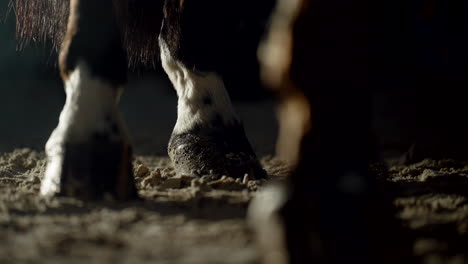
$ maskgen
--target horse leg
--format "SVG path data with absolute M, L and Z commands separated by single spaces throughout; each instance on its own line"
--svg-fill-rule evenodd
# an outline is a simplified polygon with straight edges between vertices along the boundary
M 119 30 L 114 15 L 112 0 L 70 0 L 70 12 L 66 35 L 62 44 L 59 60 L 59 65 L 66 92 L 66 101 L 60 116 L 59 123 L 46 144 L 47 168 L 41 188 L 41 195 L 49 196 L 58 194 L 88 199 L 100 198 L 107 193 L 118 199 L 126 199 L 137 195 L 133 180 L 131 160 L 132 156 L 131 149 L 122 119 L 117 109 L 117 105 L 126 83 L 126 73 L 127 69 L 126 56 L 121 43 Z
M 189 1 L 167 0 L 164 6 L 164 18 L 159 39 L 162 64 L 172 83 L 178 95 L 178 118 L 169 143 L 168 152 L 178 174 L 193 175 L 227 175 L 233 177 L 243 177 L 246 173 L 253 177 L 263 177 L 264 173 L 247 139 L 241 122 L 234 110 L 224 84 L 219 65 L 229 52 L 226 48 L 229 40 L 230 19 L 222 16 L 226 3 L 214 0 L 196 1 Z
M 249 213 L 257 230 L 263 251 L 264 263 L 373 263 L 372 226 L 370 222 L 373 180 L 368 171 L 371 149 L 371 112 L 370 89 L 375 84 L 377 73 L 376 56 L 379 48 L 377 29 L 378 24 L 373 15 L 379 14 L 370 1 L 315 1 L 303 0 L 293 1 L 285 0 L 279 2 L 267 40 L 260 49 L 265 80 L 278 90 L 283 99 L 280 105 L 280 136 L 278 148 L 281 156 L 292 157 L 297 163 L 293 174 L 285 184 L 270 188 L 254 200 Z

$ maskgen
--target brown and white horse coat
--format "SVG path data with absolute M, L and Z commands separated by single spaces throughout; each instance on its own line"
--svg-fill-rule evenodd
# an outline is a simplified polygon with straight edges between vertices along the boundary
M 127 64 L 153 65 L 160 60 L 178 95 L 178 118 L 169 145 L 169 154 L 179 174 L 199 175 L 209 173 L 239 177 L 247 173 L 262 178 L 264 173 L 245 136 L 241 122 L 233 109 L 224 82 L 226 69 L 238 68 L 238 76 L 243 74 L 242 66 L 233 63 L 237 40 L 236 31 L 238 17 L 266 16 L 273 1 L 167 0 L 16 0 L 16 13 L 18 17 L 18 36 L 26 43 L 31 39 L 52 39 L 60 53 L 60 68 L 68 97 L 57 126 L 46 146 L 49 163 L 41 191 L 43 195 L 63 194 L 84 197 L 99 197 L 108 192 L 122 199 L 134 196 L 135 190 L 131 178 L 131 149 L 116 105 L 125 85 Z M 262 211 L 263 215 L 253 217 L 260 225 L 259 229 L 267 245 L 265 263 L 311 263 L 312 259 L 320 263 L 376 263 L 374 258 L 382 252 L 376 249 L 374 231 L 376 227 L 369 215 L 385 216 L 371 210 L 375 204 L 373 179 L 367 169 L 374 153 L 371 132 L 371 90 L 385 85 L 386 80 L 401 81 L 415 73 L 419 66 L 429 64 L 419 57 L 415 43 L 417 10 L 443 1 L 299 0 L 279 0 L 269 34 L 260 50 L 264 79 L 278 90 L 282 98 L 280 109 L 281 124 L 279 149 L 286 157 L 299 162 L 286 188 L 271 191 L 273 197 L 256 200 L 252 211 Z M 435 8 L 423 9 L 422 14 L 432 14 Z M 389 237 L 379 238 L 390 242 L 392 228 L 388 228 Z M 450 11 L 440 8 L 442 14 L 460 14 Z M 460 0 L 453 5 L 463 6 Z
M 122 120 L 117 110 L 118 99 L 124 90 L 128 65 L 152 65 L 160 60 L 178 95 L 178 118 L 167 150 L 179 175 L 201 175 L 210 174 L 242 177 L 247 173 L 255 177 L 264 177 L 264 173 L 245 135 L 242 125 L 233 108 L 223 80 L 226 70 L 233 67 L 237 38 L 235 33 L 240 21 L 237 17 L 241 13 L 249 20 L 259 7 L 266 8 L 260 4 L 247 4 L 252 8 L 245 11 L 240 3 L 227 3 L 212 0 L 192 1 L 102 0 L 23 1 L 17 0 L 15 6 L 18 19 L 18 36 L 25 41 L 36 37 L 51 39 L 60 50 L 59 65 L 67 97 L 58 125 L 47 143 L 48 167 L 41 191 L 44 196 L 59 193 L 77 196 L 92 197 L 108 192 L 123 198 L 134 192 L 135 187 L 123 187 L 131 184 L 129 173 L 131 150 Z M 105 171 L 112 172 L 114 180 L 98 177 Z M 43 19 L 43 13 L 47 14 L 51 10 L 57 10 L 47 19 Z M 122 195 L 116 190 L 126 190 Z M 65 28 L 64 18 L 69 21 Z

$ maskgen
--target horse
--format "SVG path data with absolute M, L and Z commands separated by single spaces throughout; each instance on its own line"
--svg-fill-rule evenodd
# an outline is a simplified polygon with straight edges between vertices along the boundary
M 52 39 L 59 52 L 59 66 L 67 97 L 58 125 L 46 145 L 48 164 L 41 190 L 42 195 L 51 196 L 60 194 L 85 198 L 98 198 L 109 192 L 121 201 L 136 196 L 131 167 L 131 150 L 125 128 L 116 106 L 125 86 L 127 65 L 136 64 L 154 65 L 158 57 L 178 95 L 178 118 L 168 146 L 168 152 L 178 174 L 194 175 L 213 174 L 240 177 L 247 173 L 257 178 L 264 178 L 265 174 L 243 131 L 242 123 L 233 110 L 223 79 L 223 69 L 229 59 L 230 49 L 234 49 L 236 20 L 248 10 L 253 15 L 265 9 L 268 1 L 255 2 L 239 1 L 232 3 L 213 0 L 42 0 L 17 0 L 15 7 L 18 20 L 18 36 L 26 42 L 32 39 Z M 413 33 L 408 30 L 415 12 L 402 1 L 382 2 L 366 0 L 345 1 L 277 0 L 266 38 L 259 50 L 263 79 L 280 94 L 280 137 L 278 141 L 279 154 L 295 162 L 294 171 L 288 181 L 272 192 L 270 199 L 254 201 L 252 219 L 265 225 L 257 225 L 266 248 L 265 263 L 340 263 L 351 260 L 374 264 L 381 251 L 375 250 L 373 231 L 378 227 L 371 220 L 370 213 L 386 218 L 372 210 L 376 208 L 374 177 L 367 168 L 375 153 L 372 131 L 371 98 L 373 88 L 382 86 L 385 79 L 405 76 L 391 67 L 396 65 L 405 71 L 410 63 L 406 56 L 414 52 L 406 46 Z M 431 7 L 434 1 L 421 1 L 424 7 Z M 395 239 L 388 227 L 389 241 Z M 336 217 L 338 208 L 342 217 Z M 394 259 L 385 259 L 391 264 Z
M 111 0 L 99 1 L 77 0 L 43 1 L 27 1 L 18 0 L 14 5 L 17 22 L 17 34 L 24 44 L 32 39 L 52 40 L 54 46 L 59 52 L 59 67 L 67 98 L 59 119 L 59 123 L 47 142 L 46 151 L 48 163 L 40 194 L 48 196 L 59 194 L 89 198 L 100 198 L 105 192 L 124 200 L 135 195 L 131 165 L 132 151 L 124 123 L 116 107 L 126 84 L 127 67 L 133 65 L 150 65 L 160 62 L 178 94 L 177 119 L 168 147 L 168 152 L 178 175 L 229 175 L 233 177 L 243 177 L 247 173 L 253 178 L 262 178 L 266 176 L 247 138 L 241 121 L 233 109 L 229 95 L 226 91 L 223 72 L 233 58 L 229 49 L 236 49 L 236 29 L 239 25 L 238 15 L 251 16 L 259 10 L 269 9 L 260 4 L 238 3 L 221 3 L 213 0 L 195 1 L 181 1 Z M 243 5 L 251 7 L 249 12 L 243 11 Z
M 43 196 L 65 195 L 86 199 L 98 199 L 109 193 L 121 201 L 136 197 L 131 164 L 132 153 L 124 123 L 117 109 L 117 104 L 124 90 L 128 65 L 151 65 L 160 62 L 178 94 L 177 119 L 168 147 L 168 153 L 178 175 L 201 175 L 210 174 L 243 177 L 246 173 L 256 178 L 264 178 L 265 174 L 245 135 L 242 123 L 234 111 L 223 80 L 224 69 L 233 58 L 231 50 L 236 49 L 236 29 L 240 16 L 254 17 L 260 13 L 269 14 L 273 1 L 241 1 L 229 2 L 213 0 L 17 0 L 14 6 L 17 19 L 17 36 L 26 44 L 32 40 L 51 41 L 59 54 L 59 67 L 66 94 L 66 102 L 60 115 L 59 122 L 46 144 L 47 166 L 40 192 Z M 356 64 L 356 54 L 368 56 L 371 44 L 366 30 L 360 31 L 354 22 L 344 29 L 336 26 L 326 29 L 336 32 L 337 38 L 330 38 L 320 26 L 313 28 L 314 40 L 309 37 L 308 28 L 331 12 L 333 17 L 354 18 L 346 12 L 335 13 L 329 5 L 311 10 L 309 0 L 278 1 L 267 38 L 260 50 L 263 75 L 266 82 L 277 89 L 282 99 L 280 104 L 281 126 L 278 146 L 280 155 L 298 164 L 288 185 L 293 189 L 283 192 L 294 207 L 310 205 L 300 201 L 307 195 L 306 186 L 320 187 L 330 195 L 337 194 L 333 184 L 341 180 L 345 189 L 337 191 L 348 198 L 356 195 L 360 201 L 366 195 L 367 173 L 368 106 L 367 88 L 370 84 L 363 76 L 371 62 Z M 286 225 L 293 234 L 294 247 L 289 247 L 292 262 L 297 264 L 307 251 L 308 243 L 295 233 L 294 222 L 301 219 L 294 210 L 284 216 Z M 348 29 L 364 38 L 341 48 L 326 46 L 332 43 L 339 43 L 342 36 L 349 36 Z M 360 85 L 360 89 L 341 89 L 345 79 L 354 87 Z M 330 82 L 334 74 L 342 75 L 342 79 Z M 323 177 L 308 177 L 308 173 L 323 174 Z M 331 70 L 340 60 L 342 67 Z M 363 22 L 368 16 L 366 12 L 361 12 Z M 242 65 L 235 65 L 239 70 L 238 74 L 242 74 Z M 358 187 L 346 183 L 358 181 Z M 314 78 L 309 78 L 309 72 L 314 72 Z M 325 173 L 331 166 L 337 169 Z M 317 185 L 316 179 L 324 180 Z M 360 0 L 361 5 L 369 1 Z

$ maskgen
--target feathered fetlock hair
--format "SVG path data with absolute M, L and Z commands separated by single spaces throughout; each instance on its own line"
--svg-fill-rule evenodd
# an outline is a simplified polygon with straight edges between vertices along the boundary
M 121 30 L 123 45 L 127 52 L 129 66 L 133 67 L 139 65 L 147 67 L 155 67 L 159 58 L 158 37 L 161 25 L 163 12 L 162 9 L 164 0 L 113 0 L 116 18 Z M 10 7 L 16 18 L 16 34 L 19 42 L 18 47 L 21 49 L 33 42 L 42 42 L 51 41 L 54 50 L 58 51 L 66 32 L 66 28 L 68 20 L 70 0 L 10 0 Z

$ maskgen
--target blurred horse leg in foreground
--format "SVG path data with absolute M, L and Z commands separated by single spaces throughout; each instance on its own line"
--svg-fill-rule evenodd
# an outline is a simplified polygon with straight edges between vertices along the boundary
M 277 90 L 282 99 L 279 107 L 280 133 L 278 144 L 278 154 L 296 164 L 293 174 L 285 185 L 276 185 L 268 189 L 254 200 L 249 212 L 257 232 L 265 263 L 376 263 L 376 257 L 381 255 L 379 239 L 375 233 L 378 218 L 385 218 L 376 208 L 374 178 L 370 175 L 368 167 L 374 155 L 371 128 L 371 90 L 379 85 L 382 53 L 382 32 L 381 7 L 372 1 L 333 1 L 285 0 L 279 2 L 272 19 L 270 32 L 259 51 L 265 81 Z M 391 259 L 379 258 L 379 263 L 390 263 Z M 383 236 L 380 240 L 391 239 Z

